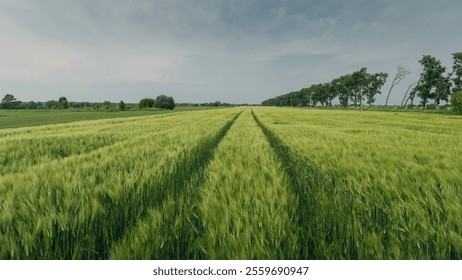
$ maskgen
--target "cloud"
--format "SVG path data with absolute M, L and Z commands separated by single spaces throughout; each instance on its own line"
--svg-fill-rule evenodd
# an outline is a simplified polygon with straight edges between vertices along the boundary
M 461 50 L 462 38 L 457 36 L 462 20 L 459 15 L 461 4 L 459 0 L 385 1 L 356 0 L 348 1 L 324 0 L 238 0 L 234 1 L 206 0 L 158 0 L 154 1 L 142 0 L 125 1 L 121 0 L 43 1 L 0 1 L 0 80 L 12 93 L 19 92 L 26 99 L 39 96 L 43 99 L 57 98 L 64 92 L 72 94 L 74 99 L 89 97 L 120 100 L 129 92 L 132 103 L 139 97 L 160 92 L 176 96 L 179 101 L 202 102 L 217 100 L 232 102 L 260 102 L 265 99 L 317 83 L 326 82 L 340 75 L 355 71 L 364 66 L 372 71 L 394 73 L 396 64 L 408 65 L 416 76 L 419 70 L 418 60 L 424 54 L 436 55 L 447 66 L 451 65 L 450 53 Z

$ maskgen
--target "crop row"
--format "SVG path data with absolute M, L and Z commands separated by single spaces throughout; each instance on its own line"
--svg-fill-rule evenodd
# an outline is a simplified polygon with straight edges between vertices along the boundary
M 96 128 L 101 123 L 101 131 L 110 131 L 115 139 L 119 136 L 119 141 L 109 145 L 104 145 L 88 153 L 79 153 L 69 154 L 66 158 L 58 157 L 45 161 L 40 153 L 36 155 L 43 160 L 19 172 L 7 174 L 0 178 L 0 259 L 106 259 L 113 242 L 119 238 L 154 204 L 160 204 L 177 185 L 195 170 L 183 168 L 192 150 L 207 148 L 201 146 L 218 137 L 223 129 L 236 114 L 236 110 L 221 110 L 212 114 L 200 112 L 188 115 L 182 114 L 158 117 L 142 118 L 136 121 L 124 120 L 108 125 L 108 121 L 94 122 Z M 30 141 L 30 145 L 35 146 L 39 151 L 47 149 L 40 148 L 41 141 Z M 27 138 L 13 130 L 10 137 Z M 70 135 L 76 132 L 75 126 L 69 125 Z M 64 146 L 66 142 L 56 140 L 55 145 Z M 78 132 L 75 139 L 81 139 Z M 50 134 L 57 130 L 49 129 Z
M 304 206 L 298 210 L 305 234 L 303 238 L 307 249 L 305 258 L 318 259 L 460 259 L 462 255 L 462 223 L 459 218 L 462 214 L 462 178 L 460 174 L 462 151 L 460 119 L 442 115 L 371 113 L 366 115 L 353 112 L 257 108 L 255 111 L 267 131 L 267 136 L 293 179 L 291 179 Z
M 165 201 L 163 207 L 150 209 L 148 216 L 139 223 L 135 229 L 113 248 L 111 259 L 164 259 L 168 258 L 199 259 L 292 259 L 297 257 L 299 249 L 297 238 L 298 225 L 294 223 L 296 198 L 288 185 L 288 180 L 260 129 L 253 120 L 249 110 L 245 110 L 241 115 L 218 146 L 210 163 L 200 176 L 190 181 L 184 192 L 174 195 Z
M 462 200 L 461 189 L 462 151 L 460 117 L 425 114 L 308 110 L 257 107 L 251 110 L 239 108 L 126 119 L 98 121 L 1 131 L 0 194 L 0 259 L 315 259 L 460 259 L 462 255 Z
M 94 150 L 141 135 L 139 131 L 146 131 L 150 129 L 152 125 L 148 118 L 131 118 L 129 119 L 118 119 L 99 121 L 81 122 L 69 124 L 51 125 L 38 127 L 3 130 L 0 131 L 0 176 L 10 173 L 14 173 L 28 170 L 29 168 L 42 162 L 46 163 L 55 159 L 60 159 L 74 155 L 89 153 Z M 161 128 L 164 132 L 171 127 L 165 125 Z M 162 116 L 157 116 L 157 121 Z

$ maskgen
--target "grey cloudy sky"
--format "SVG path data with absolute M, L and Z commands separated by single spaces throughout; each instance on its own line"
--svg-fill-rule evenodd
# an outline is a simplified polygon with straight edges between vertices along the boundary
M 64 96 L 73 101 L 117 101 L 136 102 L 141 98 L 166 94 L 174 97 L 177 102 L 204 102 L 217 101 L 239 103 L 259 103 L 263 100 L 317 83 L 328 81 L 366 66 L 370 72 L 386 72 L 393 77 L 397 63 L 407 67 L 413 72 L 392 95 L 392 103 L 399 103 L 406 86 L 415 81 L 420 73 L 419 59 L 425 54 L 436 56 L 446 67 L 451 68 L 451 53 L 462 50 L 462 0 L 205 0 L 83 0 L 79 1 L 61 0 L 0 0 L 0 95 L 11 93 L 21 100 L 46 101 Z M 384 103 L 384 93 L 376 103 Z M 382 91 L 389 88 L 388 82 Z

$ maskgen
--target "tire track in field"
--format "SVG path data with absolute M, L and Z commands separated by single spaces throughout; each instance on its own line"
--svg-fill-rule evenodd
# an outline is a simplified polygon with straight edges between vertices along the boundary
M 205 232 L 194 242 L 198 251 L 204 251 L 206 259 L 295 259 L 298 255 L 298 224 L 291 219 L 296 216 L 295 212 L 296 196 L 292 190 L 279 162 L 261 130 L 248 109 L 236 122 L 216 151 L 215 158 L 206 169 L 207 178 L 200 190 L 201 196 L 198 203 L 199 207 L 199 213 Z
M 316 216 L 317 209 L 310 205 L 311 196 L 321 188 L 328 192 L 333 191 L 334 185 L 320 170 L 320 169 L 306 158 L 295 154 L 290 147 L 286 144 L 264 124 L 252 110 L 252 114 L 254 119 L 263 132 L 272 149 L 279 159 L 284 169 L 289 178 L 292 187 L 297 196 L 297 212 L 298 216 L 295 220 L 297 221 L 300 228 L 299 241 L 299 259 L 322 259 L 322 255 L 317 251 L 317 243 L 321 240 L 315 239 L 317 228 L 323 226 L 313 222 L 311 218 Z M 330 237 L 326 235 L 325 240 L 329 242 Z
M 123 235 L 127 228 L 132 227 L 136 224 L 138 218 L 142 217 L 151 206 L 161 204 L 167 195 L 182 189 L 175 183 L 182 180 L 177 178 L 187 173 L 194 174 L 194 161 L 188 169 L 183 166 L 189 155 L 204 145 L 221 138 L 231 124 L 230 121 L 237 115 L 235 111 L 227 114 L 223 120 L 220 116 L 220 122 L 210 128 L 211 132 L 204 135 L 207 125 L 199 129 L 203 133 L 198 137 L 194 135 L 193 139 L 203 138 L 173 151 L 174 157 L 166 155 L 169 160 L 163 165 L 168 168 L 157 171 L 150 169 L 139 169 L 132 173 L 136 176 L 136 173 L 149 171 L 143 180 L 137 181 L 129 180 L 127 188 L 134 182 L 138 187 L 123 190 L 118 194 L 112 191 L 112 187 L 107 185 L 109 191 L 105 192 L 105 184 L 97 174 L 93 176 L 87 171 L 88 165 L 92 167 L 93 172 L 97 168 L 104 172 L 110 169 L 102 169 L 97 165 L 92 164 L 96 160 L 89 157 L 76 157 L 74 161 L 66 160 L 53 162 L 55 167 L 67 163 L 71 166 L 79 168 L 79 172 L 88 177 L 91 184 L 98 186 L 98 190 L 85 192 L 88 196 L 82 197 L 82 203 L 61 212 L 63 188 L 55 184 L 52 191 L 44 194 L 55 206 L 51 207 L 53 215 L 41 212 L 36 215 L 42 217 L 50 216 L 50 223 L 41 220 L 37 222 L 38 233 L 33 235 L 32 241 L 26 244 L 18 239 L 17 246 L 30 248 L 29 251 L 19 249 L 17 253 L 11 250 L 0 250 L 0 255 L 6 259 L 21 258 L 76 259 L 102 259 L 107 258 L 108 252 L 114 241 Z M 11 175 L 8 180 L 4 185 L 0 180 L 0 191 L 12 192 L 15 182 Z M 76 223 L 71 220 L 63 221 L 61 213 L 71 213 L 76 216 Z M 22 181 L 35 186 L 36 176 L 30 176 Z M 79 191 L 84 185 L 76 183 L 72 184 L 72 191 Z M 34 206 L 34 197 L 20 199 Z M 137 143 L 142 139 L 148 140 L 153 134 L 135 138 Z M 83 204 L 88 204 L 89 199 L 96 201 L 87 208 L 79 208 Z M 0 237 L 4 230 L 15 231 L 15 226 L 0 229 Z M 41 240 L 47 250 L 42 250 L 33 244 L 41 244 Z M 105 158 L 103 167 L 109 167 L 113 165 Z M 47 185 L 46 177 L 41 176 L 39 182 Z M 186 135 L 193 132 L 188 130 L 182 133 L 172 135 Z M 111 146 L 124 147 L 123 142 Z M 34 174 L 39 174 L 41 170 L 37 167 Z M 14 219 L 6 219 L 14 226 Z M 132 170 L 135 165 L 125 165 Z M 121 169 L 122 177 L 126 169 Z M 71 212 L 77 208 L 79 212 Z M 17 196 L 14 192 L 10 197 Z M 106 147 L 103 151 L 110 151 Z M 17 201 L 15 197 L 10 201 Z M 0 201 L 5 197 L 1 195 Z M 67 206 L 74 203 L 66 203 Z M 164 131 L 161 135 L 166 136 Z
M 182 154 L 180 159 L 176 164 L 174 172 L 165 176 L 165 181 L 155 188 L 158 192 L 149 194 L 151 207 L 139 215 L 130 215 L 126 218 L 131 219 L 121 233 L 115 239 L 104 258 L 119 259 L 203 259 L 203 254 L 194 250 L 190 245 L 203 231 L 200 219 L 196 214 L 200 194 L 197 190 L 202 184 L 206 178 L 204 171 L 213 158 L 216 149 L 229 130 L 244 110 L 235 115 L 215 136 L 203 140 L 198 145 Z M 152 228 L 153 221 L 158 227 Z

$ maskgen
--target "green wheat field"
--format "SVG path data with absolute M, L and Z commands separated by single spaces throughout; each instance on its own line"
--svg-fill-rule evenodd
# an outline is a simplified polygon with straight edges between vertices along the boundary
M 462 259 L 462 116 L 409 112 L 386 112 L 256 107 L 236 107 L 216 110 L 207 110 L 49 124 L 0 129 L 0 259 L 279 259 L 444 259 Z

